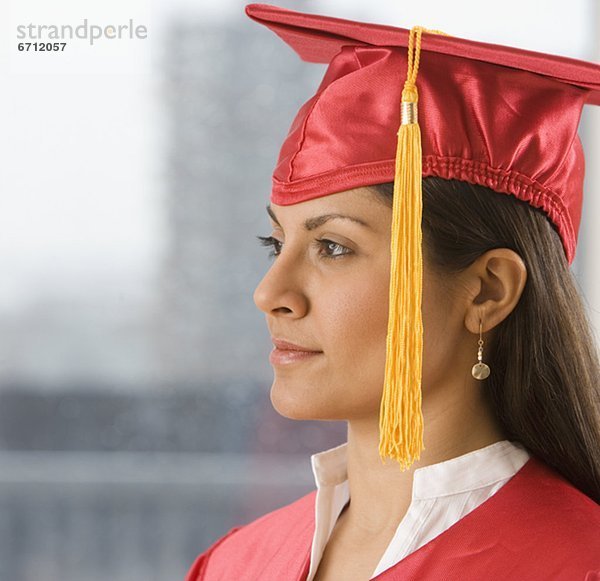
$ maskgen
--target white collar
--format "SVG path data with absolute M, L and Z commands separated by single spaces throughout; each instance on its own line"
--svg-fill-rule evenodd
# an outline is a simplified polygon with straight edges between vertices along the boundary
M 487 486 L 513 475 L 530 456 L 522 444 L 516 441 L 502 440 L 482 448 L 442 462 L 415 469 L 412 494 L 412 499 L 423 499 L 455 494 Z M 340 445 L 312 455 L 311 464 L 317 488 L 341 484 L 347 480 L 347 442 Z

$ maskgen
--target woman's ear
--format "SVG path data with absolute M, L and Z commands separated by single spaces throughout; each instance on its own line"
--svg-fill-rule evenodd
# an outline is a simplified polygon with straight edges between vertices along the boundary
M 466 277 L 465 284 L 470 290 L 470 303 L 467 307 L 465 315 L 465 325 L 471 333 L 478 334 L 480 321 L 482 321 L 482 331 L 486 332 L 492 329 L 505 319 L 511 313 L 518 303 L 524 289 L 527 278 L 527 269 L 521 257 L 515 251 L 505 248 L 491 249 L 482 255 L 462 273 Z

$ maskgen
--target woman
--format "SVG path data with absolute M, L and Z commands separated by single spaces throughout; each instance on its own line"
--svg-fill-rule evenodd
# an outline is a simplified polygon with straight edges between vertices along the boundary
M 248 579 L 340 580 L 446 579 L 600 579 L 600 403 L 598 355 L 569 266 L 574 258 L 582 202 L 583 156 L 577 130 L 583 104 L 600 104 L 600 65 L 441 36 L 439 31 L 405 30 L 290 11 L 266 5 L 248 5 L 248 16 L 272 29 L 305 60 L 330 63 L 318 91 L 299 111 L 279 155 L 268 212 L 274 232 L 260 240 L 271 247 L 274 263 L 256 289 L 253 300 L 264 313 L 275 348 L 271 355 L 275 376 L 270 399 L 279 413 L 293 419 L 347 420 L 349 442 L 311 457 L 318 490 L 247 525 L 235 527 L 200 555 L 188 573 L 187 580 Z M 398 109 L 402 100 L 402 122 L 398 131 Z

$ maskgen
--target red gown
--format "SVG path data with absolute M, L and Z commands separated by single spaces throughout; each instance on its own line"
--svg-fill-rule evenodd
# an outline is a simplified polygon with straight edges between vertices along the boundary
M 537 458 L 531 457 L 519 471 L 492 496 L 442 533 L 374 578 L 378 581 L 456 581 L 486 580 L 569 581 L 600 581 L 600 506 L 581 492 L 555 471 Z M 316 490 L 291 504 L 269 513 L 246 525 L 234 527 L 198 557 L 187 574 L 185 581 L 305 581 L 309 570 L 311 545 L 313 536 Z

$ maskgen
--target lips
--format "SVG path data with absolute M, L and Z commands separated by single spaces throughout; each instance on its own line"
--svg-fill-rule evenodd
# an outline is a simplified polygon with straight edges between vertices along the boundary
M 286 351 L 290 351 L 310 353 L 321 353 L 322 351 L 314 349 L 309 348 L 280 339 L 272 338 L 272 342 L 275 347 L 279 350 Z
M 284 366 L 299 362 L 311 360 L 316 358 L 324 352 L 316 350 L 281 339 L 272 338 L 274 348 L 271 352 L 269 358 L 271 363 L 276 366 Z

